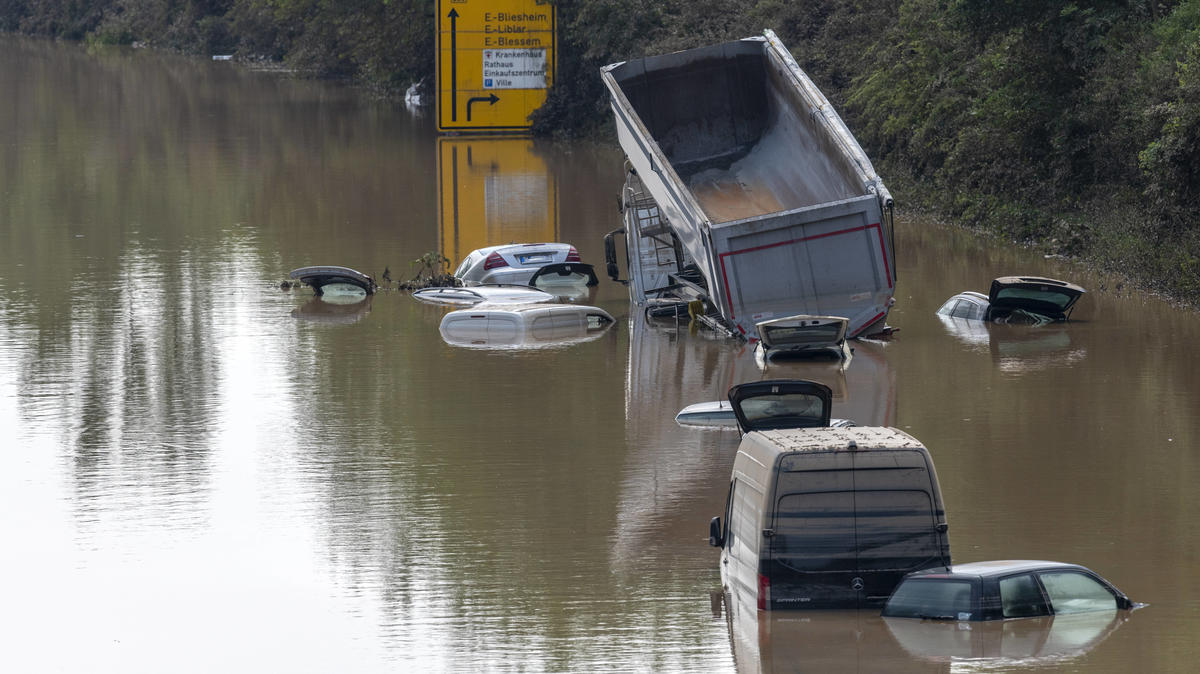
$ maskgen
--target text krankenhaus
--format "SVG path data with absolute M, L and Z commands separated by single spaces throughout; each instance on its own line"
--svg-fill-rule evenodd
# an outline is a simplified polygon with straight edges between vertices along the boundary
M 545 49 L 527 48 L 523 49 L 483 49 L 483 89 L 541 89 L 547 87 L 546 78 L 547 62 Z

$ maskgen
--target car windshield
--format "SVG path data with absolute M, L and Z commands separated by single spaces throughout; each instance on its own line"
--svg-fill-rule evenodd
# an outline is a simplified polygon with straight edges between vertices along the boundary
M 975 617 L 972 602 L 972 583 L 966 580 L 936 579 L 920 579 L 914 578 L 902 582 L 896 589 L 887 603 L 883 612 L 883 616 L 935 619 L 960 620 L 970 620 Z
M 1023 300 L 1051 304 L 1061 309 L 1067 307 L 1071 302 L 1074 296 L 1049 289 L 1044 290 L 1031 288 L 1009 287 L 999 291 L 996 295 L 996 302 L 1009 302 Z

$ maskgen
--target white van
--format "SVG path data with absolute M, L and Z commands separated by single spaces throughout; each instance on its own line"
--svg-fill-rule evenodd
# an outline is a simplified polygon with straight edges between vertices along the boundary
M 944 508 L 932 459 L 920 441 L 898 429 L 882 427 L 829 428 L 831 389 L 819 383 L 796 380 L 776 380 L 739 385 L 730 389 L 729 398 L 744 434 L 735 459 L 725 514 L 710 521 L 709 543 L 720 548 L 724 589 L 740 601 L 753 601 L 761 609 L 794 608 L 868 608 L 882 605 L 904 575 L 912 571 L 951 563 Z

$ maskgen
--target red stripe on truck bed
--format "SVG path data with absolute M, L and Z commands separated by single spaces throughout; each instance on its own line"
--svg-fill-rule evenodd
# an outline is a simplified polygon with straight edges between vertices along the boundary
M 730 312 L 730 319 L 734 319 L 732 296 L 725 262 L 725 258 L 744 253 L 751 252 L 828 237 L 864 231 L 872 228 L 876 230 L 879 240 L 884 267 L 889 289 L 893 287 L 882 228 L 880 223 L 872 223 L 872 224 L 819 234 L 807 237 L 747 248 L 723 253 L 718 256 L 721 266 L 721 271 Z

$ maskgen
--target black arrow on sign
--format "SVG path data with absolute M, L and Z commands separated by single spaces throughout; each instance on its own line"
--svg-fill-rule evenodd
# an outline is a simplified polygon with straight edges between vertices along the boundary
M 456 60 L 457 62 L 456 37 L 456 21 L 459 15 L 456 10 L 452 8 L 448 15 L 450 22 L 450 39 L 451 61 L 451 91 L 452 113 L 452 121 L 457 121 Z M 468 122 L 470 113 L 468 103 Z
M 467 121 L 471 122 L 471 104 L 478 102 L 487 102 L 491 105 L 493 105 L 500 100 L 498 96 L 493 93 L 486 97 L 474 97 L 467 100 Z

